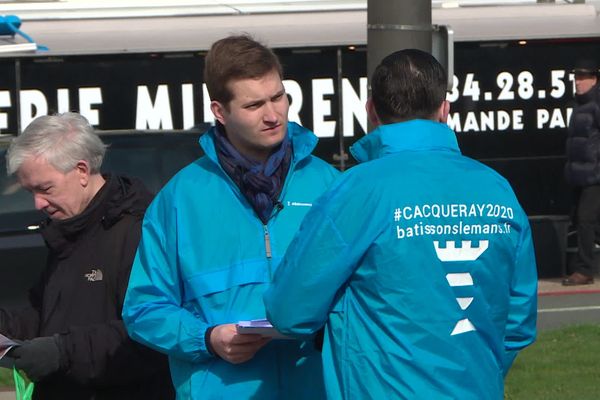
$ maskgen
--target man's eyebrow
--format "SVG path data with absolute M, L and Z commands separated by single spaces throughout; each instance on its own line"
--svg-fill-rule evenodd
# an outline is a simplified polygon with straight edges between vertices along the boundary
M 39 189 L 44 188 L 52 185 L 50 181 L 45 181 L 43 182 L 37 183 L 31 186 L 34 189 Z
M 241 105 L 243 108 L 255 105 L 259 105 L 263 104 L 268 100 L 262 98 L 259 98 L 255 99 L 249 100 Z M 273 95 L 268 97 L 269 101 L 270 100 L 274 98 L 282 96 L 286 93 L 285 88 L 282 88 L 281 90 L 277 92 Z
M 285 88 L 282 88 L 281 90 L 276 93 L 276 94 L 272 96 L 272 98 L 284 95 L 286 93 Z
M 243 108 L 255 105 L 259 105 L 265 103 L 265 100 L 263 99 L 253 99 L 255 100 L 250 100 L 243 104 L 242 105 Z

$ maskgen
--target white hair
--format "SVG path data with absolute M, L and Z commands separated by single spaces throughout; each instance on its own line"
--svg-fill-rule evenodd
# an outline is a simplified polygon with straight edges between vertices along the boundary
M 29 124 L 24 131 L 13 140 L 7 152 L 7 172 L 10 176 L 19 169 L 25 161 L 31 157 L 42 157 L 51 165 L 62 173 L 66 173 L 74 169 L 80 160 L 84 160 L 88 162 L 91 174 L 99 173 L 107 145 L 103 143 L 85 117 L 77 113 L 68 112 L 66 113 L 38 117 Z

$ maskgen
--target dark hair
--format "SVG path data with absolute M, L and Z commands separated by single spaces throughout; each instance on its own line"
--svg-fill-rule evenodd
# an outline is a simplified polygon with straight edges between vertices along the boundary
M 212 45 L 205 58 L 204 73 L 204 81 L 207 87 L 211 100 L 215 100 L 227 105 L 233 96 L 228 87 L 230 81 L 236 79 L 252 79 L 259 78 L 274 70 L 282 77 L 282 67 L 277 57 L 271 50 L 248 35 L 240 35 L 238 36 L 230 36 L 219 40 Z
M 382 123 L 386 124 L 419 118 L 430 119 L 435 113 L 445 99 L 447 86 L 447 75 L 441 64 L 429 53 L 415 49 L 405 49 L 393 53 L 384 58 L 374 71 L 371 83 L 372 92 L 371 94 L 375 109 Z

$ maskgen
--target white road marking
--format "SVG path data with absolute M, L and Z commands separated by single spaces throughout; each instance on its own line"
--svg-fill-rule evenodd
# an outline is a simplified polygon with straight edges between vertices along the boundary
M 538 313 L 560 312 L 582 311 L 599 310 L 600 310 L 600 306 L 582 306 L 580 307 L 572 307 L 554 308 L 542 309 L 538 309 Z

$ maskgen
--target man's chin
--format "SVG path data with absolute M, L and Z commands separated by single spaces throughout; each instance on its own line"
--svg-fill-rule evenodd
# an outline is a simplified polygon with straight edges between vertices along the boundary
M 275 129 L 267 132 L 269 136 L 265 138 L 265 143 L 266 147 L 275 147 L 279 145 L 283 140 L 286 134 L 286 130 L 285 127 L 280 127 L 279 129 Z
M 272 152 L 276 151 L 279 147 L 283 140 L 283 137 L 279 138 L 276 139 L 278 140 L 274 140 L 264 144 L 264 148 L 270 150 L 268 151 Z
M 67 216 L 65 215 L 61 212 L 57 210 L 50 212 L 49 211 L 45 211 L 45 213 L 50 219 L 55 220 L 60 220 L 67 219 Z

